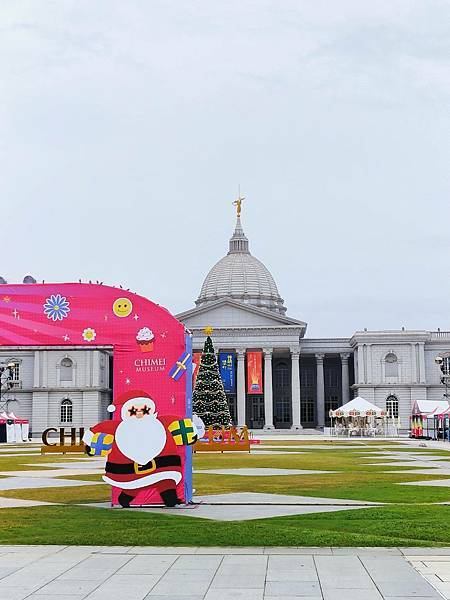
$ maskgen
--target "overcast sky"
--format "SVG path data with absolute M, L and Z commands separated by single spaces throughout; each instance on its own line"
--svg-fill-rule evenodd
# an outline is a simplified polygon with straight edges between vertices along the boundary
M 95 279 L 133 289 L 177 312 L 191 308 L 209 268 L 225 254 L 234 225 L 233 201 L 240 183 L 245 200 L 242 221 L 252 252 L 271 270 L 291 316 L 307 321 L 309 337 L 350 336 L 356 329 L 450 328 L 450 2 L 434 0 L 329 0 L 125 1 L 103 0 L 2 0 L 0 7 L 0 212 L 1 274 L 14 283 L 28 273 L 47 281 Z

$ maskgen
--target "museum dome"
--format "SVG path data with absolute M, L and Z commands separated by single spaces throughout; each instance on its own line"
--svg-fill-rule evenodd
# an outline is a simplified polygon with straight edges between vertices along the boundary
M 203 283 L 196 305 L 201 306 L 222 298 L 229 298 L 283 315 L 287 311 L 283 300 L 280 296 L 275 282 L 269 270 L 256 258 L 250 254 L 248 240 L 244 233 L 239 216 L 238 216 L 234 233 L 230 240 L 228 254 L 218 261 L 209 272 Z

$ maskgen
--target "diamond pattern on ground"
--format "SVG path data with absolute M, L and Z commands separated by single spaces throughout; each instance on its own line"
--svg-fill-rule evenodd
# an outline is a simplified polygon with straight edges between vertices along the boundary
M 238 468 L 234 469 L 195 469 L 193 473 L 202 474 L 234 475 L 241 476 L 272 476 L 295 475 L 321 474 L 328 473 L 334 473 L 334 471 L 311 470 L 293 469 L 271 468 Z

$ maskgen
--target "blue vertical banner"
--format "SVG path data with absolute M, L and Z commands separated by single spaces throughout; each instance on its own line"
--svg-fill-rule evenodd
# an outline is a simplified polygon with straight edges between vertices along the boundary
M 235 392 L 236 386 L 235 358 L 235 352 L 219 352 L 219 365 L 221 378 L 224 386 L 224 391 L 227 393 L 231 393 Z

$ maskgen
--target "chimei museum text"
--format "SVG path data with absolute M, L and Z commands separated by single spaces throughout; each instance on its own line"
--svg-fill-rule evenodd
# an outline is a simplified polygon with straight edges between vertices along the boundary
M 140 358 L 139 359 L 135 359 L 134 364 L 137 372 L 151 372 L 164 371 L 166 367 L 166 358 Z

